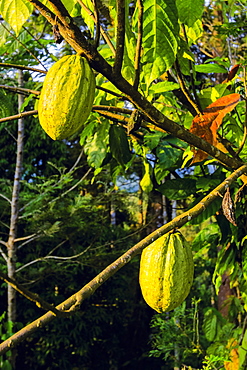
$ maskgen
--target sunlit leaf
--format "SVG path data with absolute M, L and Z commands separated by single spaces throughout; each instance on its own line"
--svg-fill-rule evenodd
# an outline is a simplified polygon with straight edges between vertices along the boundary
M 209 143 L 221 149 L 222 150 L 221 144 L 218 142 L 217 135 L 217 130 L 221 124 L 223 119 L 227 113 L 231 112 L 235 107 L 238 103 L 240 99 L 240 94 L 235 93 L 220 98 L 205 108 L 202 115 L 198 115 L 193 119 L 191 127 L 190 132 L 200 137 Z M 192 163 L 195 162 L 199 162 L 207 158 L 208 154 L 200 150 L 195 150 L 195 155 Z
M 148 85 L 154 80 L 160 76 L 171 67 L 175 60 L 178 46 L 178 39 L 179 29 L 176 4 L 173 0 L 144 0 L 143 4 L 144 6 L 143 39 L 142 48 L 143 46 L 143 56 L 142 60 L 143 66 L 143 74 Z
M 16 34 L 17 35 L 18 35 L 22 27 L 28 18 L 32 13 L 33 9 L 33 5 L 29 2 L 25 0 L 5 0 L 0 2 L 0 13 L 5 21 L 12 27 Z
M 181 23 L 185 24 L 190 27 L 199 19 L 201 19 L 202 14 L 204 9 L 204 0 L 176 0 L 176 3 L 178 11 L 178 15 L 181 22 Z

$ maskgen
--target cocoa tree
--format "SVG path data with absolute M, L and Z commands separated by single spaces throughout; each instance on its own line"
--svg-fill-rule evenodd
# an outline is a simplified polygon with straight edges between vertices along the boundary
M 216 1 L 204 8 L 204 1 L 193 2 L 193 10 L 191 1 L 145 0 L 130 2 L 121 0 L 111 3 L 107 6 L 99 1 L 73 2 L 50 0 L 45 3 L 37 0 L 20 1 L 18 4 L 5 0 L 1 4 L 0 11 L 4 20 L 2 24 L 6 41 L 10 34 L 18 40 L 26 21 L 32 22 L 32 17 L 39 17 L 46 20 L 52 27 L 54 42 L 70 46 L 70 53 L 76 52 L 87 59 L 96 76 L 97 90 L 91 115 L 79 136 L 89 164 L 94 170 L 95 177 L 106 166 L 110 167 L 113 181 L 122 173 L 132 169 L 137 160 L 141 160 L 143 172 L 141 182 L 144 208 L 148 206 L 148 197 L 154 189 L 170 199 L 179 201 L 186 199 L 194 203 L 184 212 L 148 235 L 107 267 L 84 287 L 65 301 L 54 307 L 20 285 L 9 270 L 7 275 L 1 274 L 2 279 L 48 312 L 12 336 L 0 346 L 2 354 L 43 326 L 58 317 L 67 317 L 77 311 L 84 300 L 150 243 L 174 228 L 179 228 L 203 215 L 203 220 L 215 214 L 222 234 L 219 256 L 215 271 L 216 287 L 220 288 L 221 276 L 225 273 L 232 277 L 232 282 L 238 281 L 240 293 L 245 285 L 245 217 L 246 211 L 244 203 L 247 166 L 245 162 L 246 150 L 245 62 L 241 55 L 235 52 L 238 44 L 245 34 L 241 24 L 244 10 L 241 4 L 222 4 Z M 14 67 L 21 70 L 27 70 L 31 67 L 2 63 L 3 67 Z M 23 119 L 24 113 L 1 120 Z M 234 13 L 234 26 L 227 25 L 225 17 L 231 22 Z M 214 85 L 207 88 L 202 87 L 209 80 Z M 36 115 L 38 110 L 32 110 L 25 115 Z M 236 195 L 234 204 L 229 189 Z M 226 262 L 229 254 L 231 273 Z M 209 47 L 214 47 L 214 53 L 208 54 Z M 15 35 L 9 29 L 5 21 L 14 29 Z M 107 31 L 113 28 L 114 34 L 109 36 Z M 35 90 L 30 92 L 38 97 L 39 91 Z M 174 177 L 164 181 L 168 173 Z M 237 245 L 238 255 L 232 250 Z M 245 305 L 245 294 L 240 304 Z M 234 233 L 234 241 L 229 237 Z M 232 267 L 237 259 L 236 267 Z

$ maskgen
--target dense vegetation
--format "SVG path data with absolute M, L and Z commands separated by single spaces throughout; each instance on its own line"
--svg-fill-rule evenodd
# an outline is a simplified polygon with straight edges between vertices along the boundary
M 0 141 L 1 145 L 0 174 L 0 252 L 1 302 L 0 331 L 3 342 L 0 346 L 1 368 L 70 369 L 188 369 L 245 369 L 247 360 L 246 307 L 247 303 L 246 286 L 246 238 L 247 126 L 246 103 L 246 2 L 189 0 L 108 0 L 45 0 L 2 0 L 0 6 Z M 38 100 L 44 77 L 51 65 L 62 57 L 74 53 L 85 56 L 95 74 L 97 87 L 92 111 L 83 128 L 67 140 L 53 141 L 41 128 L 37 114 Z M 140 252 L 150 243 L 173 228 L 179 228 L 192 246 L 195 266 L 195 278 L 190 294 L 184 303 L 172 312 L 158 314 L 146 305 L 141 295 L 138 280 Z

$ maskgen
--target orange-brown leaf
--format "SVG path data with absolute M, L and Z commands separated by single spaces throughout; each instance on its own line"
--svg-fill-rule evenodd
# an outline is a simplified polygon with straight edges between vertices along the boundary
M 220 98 L 208 106 L 203 112 L 203 114 L 195 116 L 193 120 L 191 125 L 190 132 L 200 137 L 211 144 L 217 147 L 221 145 L 220 144 L 217 139 L 217 130 L 221 124 L 223 119 L 227 113 L 231 112 L 235 107 L 238 103 L 240 99 L 240 94 L 235 93 Z M 194 150 L 194 158 L 192 162 L 193 163 L 201 161 L 209 156 L 204 152 L 200 150 Z
M 240 66 L 240 64 L 237 64 L 233 66 L 228 73 L 228 75 L 226 79 L 226 80 L 223 81 L 223 83 L 226 83 L 232 80 L 235 76 L 238 71 L 238 70 Z

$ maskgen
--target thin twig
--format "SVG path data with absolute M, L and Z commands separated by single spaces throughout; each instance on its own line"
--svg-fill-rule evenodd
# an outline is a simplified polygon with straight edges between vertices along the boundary
M 189 58 L 188 62 L 189 61 L 190 76 L 191 84 L 192 89 L 194 98 L 196 102 L 198 108 L 201 114 L 202 110 L 201 105 L 199 100 L 198 97 L 195 86 L 193 71 L 193 67 L 192 62 Z M 182 24 L 183 34 L 184 34 L 185 40 L 188 46 L 189 43 L 186 31 L 185 26 L 186 25 Z
M 94 9 L 95 19 L 96 28 L 95 35 L 94 43 L 96 48 L 98 48 L 100 39 L 100 26 L 99 13 L 97 5 L 96 0 L 93 0 Z
M 0 278 L 10 285 L 13 288 L 21 294 L 31 301 L 35 302 L 37 306 L 46 310 L 53 313 L 53 315 L 58 316 L 64 316 L 64 315 L 68 316 L 69 315 L 62 312 L 63 311 L 58 310 L 52 305 L 47 302 L 41 298 L 35 293 L 33 293 L 24 287 L 20 284 L 14 279 L 11 278 L 6 274 L 0 271 Z
M 11 86 L 4 85 L 0 85 L 0 89 L 1 88 L 5 90 L 9 90 L 16 93 L 20 93 L 24 95 L 34 94 L 35 95 L 40 95 L 40 91 L 34 90 L 23 88 Z
M 18 65 L 9 63 L 2 63 L 1 61 L 0 66 L 8 68 L 13 68 L 21 70 L 27 70 L 40 73 L 45 74 L 47 73 L 47 70 L 42 70 L 32 67 L 22 65 Z
M 89 169 L 82 177 L 79 181 L 67 190 L 59 196 L 55 198 L 52 199 L 49 203 L 55 202 L 57 200 L 63 197 L 76 188 L 81 182 L 85 180 L 85 179 L 92 170 L 92 168 L 89 168 Z
M 7 202 L 11 204 L 11 200 L 4 195 L 0 193 L 0 197 L 1 197 L 7 201 Z
M 26 268 L 36 263 L 41 262 L 48 260 L 53 260 L 68 261 L 72 260 L 81 256 L 87 252 L 91 247 L 91 245 L 86 248 L 86 249 L 79 253 L 75 255 L 71 256 L 64 257 L 51 255 L 48 255 L 44 257 L 36 258 L 38 259 L 33 260 L 17 269 L 15 273 L 19 272 L 25 268 Z
M 125 33 L 125 0 L 118 0 L 116 1 L 117 5 L 117 14 L 116 35 L 116 53 L 114 65 L 113 70 L 113 72 L 116 76 L 121 75 L 121 71 L 122 67 L 124 53 Z
M 138 14 L 138 31 L 136 48 L 135 59 L 134 63 L 135 75 L 134 81 L 133 85 L 135 89 L 139 89 L 138 88 L 140 77 L 140 71 L 141 65 L 140 67 L 141 53 L 142 44 L 143 30 L 143 11 L 144 9 L 142 0 L 137 0 Z
M 6 262 L 8 262 L 8 260 L 7 256 L 3 251 L 1 247 L 0 248 L 0 253 Z
M 25 240 L 32 238 L 38 234 L 31 234 L 33 235 L 29 235 L 27 236 L 14 239 L 14 242 L 17 242 Z
M 25 30 L 37 43 L 38 44 L 45 50 L 46 54 L 46 55 L 50 55 L 51 59 L 55 61 L 56 61 L 59 59 L 56 57 L 51 53 L 50 53 L 48 48 L 39 41 L 39 38 L 36 38 L 30 31 L 27 27 L 23 26 L 23 30 L 24 28 Z
M 127 114 L 129 115 L 134 111 L 126 108 L 123 108 L 114 106 L 98 105 L 96 105 L 92 107 L 93 112 L 94 111 L 99 111 L 104 110 L 102 111 L 118 112 L 123 114 Z
M 100 31 L 102 35 L 102 36 L 112 52 L 115 57 L 116 50 L 115 52 L 115 48 L 112 43 L 108 35 L 104 29 L 100 25 Z M 96 19 L 94 15 L 91 10 L 87 8 L 83 2 L 84 1 L 78 0 L 77 1 L 81 6 L 90 16 L 96 25 Z
M 176 61 L 174 65 L 177 74 L 177 78 L 182 91 L 184 95 L 188 101 L 195 111 L 197 115 L 201 115 L 201 113 L 202 113 L 197 105 L 193 100 L 186 86 L 179 66 L 178 61 Z
M 119 98 L 123 100 L 125 100 L 129 101 L 129 99 L 123 95 L 120 94 L 108 89 L 101 86 L 96 85 L 96 88 L 99 90 L 101 90 L 110 94 Z
M 36 199 L 32 199 L 32 200 L 25 204 L 19 211 L 20 212 L 21 212 L 27 207 L 31 204 L 36 201 Z M 80 182 L 85 179 L 90 172 L 91 172 L 92 168 L 89 168 L 89 169 L 83 176 L 79 181 Z M 58 184 L 62 182 L 62 181 L 61 177 L 55 184 L 53 184 L 51 188 L 55 188 Z M 73 167 L 65 174 L 67 175 L 71 173 L 75 170 L 75 165 L 71 166 Z M 41 195 L 45 195 L 45 194 L 49 193 L 50 189 L 41 194 Z M 56 200 L 62 196 L 63 196 L 64 192 L 63 194 L 56 198 L 55 198 Z M 79 156 L 81 159 L 81 155 L 82 155 L 80 152 Z M 47 205 L 45 205 L 41 208 L 47 207 Z M 18 218 L 22 218 L 25 216 L 21 216 Z M 78 163 L 78 159 L 77 158 L 76 163 Z M 55 199 L 51 200 L 54 201 L 54 200 Z M 79 186 L 78 182 L 77 183 Z
M 25 117 L 33 115 L 37 115 L 38 113 L 38 111 L 36 110 L 31 110 L 33 111 L 24 112 L 11 116 L 3 118 L 0 119 L 0 123 L 3 122 L 10 121 L 18 119 L 21 119 Z
M 23 246 L 28 244 L 33 241 L 40 238 L 42 236 L 41 232 L 40 234 L 38 234 L 35 236 L 27 240 L 21 244 L 17 247 L 18 250 L 22 248 Z
M 2 26 L 11 36 L 12 37 L 19 43 L 20 43 L 25 50 L 38 62 L 38 64 L 42 65 L 45 70 L 46 70 L 46 68 L 43 64 L 25 45 L 25 44 L 22 43 L 11 31 L 12 30 L 10 30 L 5 26 L 3 22 L 1 24 Z

